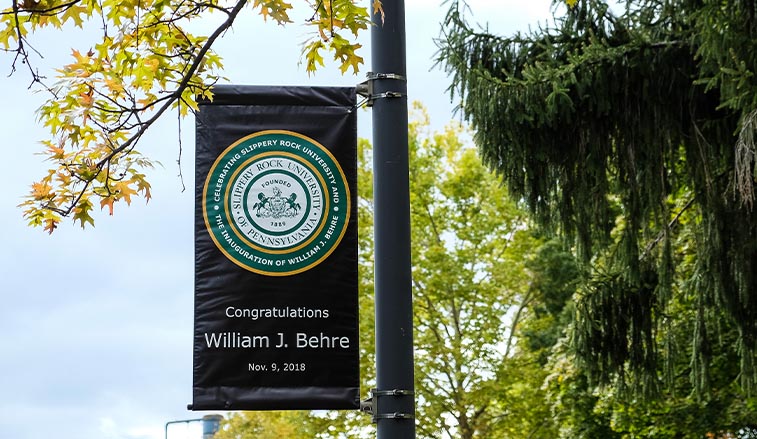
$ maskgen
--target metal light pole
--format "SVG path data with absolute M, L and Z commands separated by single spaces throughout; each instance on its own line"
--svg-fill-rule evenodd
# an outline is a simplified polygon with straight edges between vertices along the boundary
M 164 439 L 168 439 L 168 433 L 169 425 L 181 423 L 202 422 L 202 428 L 203 434 L 202 439 L 212 439 L 220 428 L 220 425 L 223 419 L 223 415 L 210 414 L 202 417 L 203 418 L 198 418 L 183 420 L 178 420 L 166 422 L 165 427 Z
M 373 25 L 371 36 L 373 73 L 369 74 L 372 107 L 374 156 L 375 250 L 376 357 L 377 388 L 373 393 L 378 439 L 411 439 L 415 438 L 413 363 L 413 332 L 410 243 L 409 169 L 408 164 L 408 123 L 406 65 L 405 11 L 403 0 L 382 0 L 385 15 L 383 22 L 380 14 L 373 14 Z
M 219 431 L 223 416 L 215 414 L 203 416 L 202 421 L 203 439 L 212 439 L 215 435 L 215 433 Z

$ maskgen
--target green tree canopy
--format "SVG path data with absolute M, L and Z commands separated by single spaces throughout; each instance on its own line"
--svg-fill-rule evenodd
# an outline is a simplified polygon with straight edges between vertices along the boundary
M 555 436 L 540 421 L 549 415 L 547 405 L 532 402 L 543 397 L 540 383 L 548 372 L 540 368 L 528 368 L 528 361 L 515 360 L 517 333 L 520 324 L 531 312 L 533 304 L 542 302 L 542 294 L 530 287 L 528 265 L 539 242 L 527 229 L 525 215 L 506 195 L 505 190 L 481 162 L 474 147 L 463 142 L 466 136 L 459 125 L 451 125 L 439 132 L 431 133 L 425 111 L 417 106 L 409 132 L 412 240 L 417 436 L 421 438 L 549 438 Z M 360 246 L 359 254 L 361 333 L 361 371 L 364 393 L 375 386 L 373 324 L 373 241 L 372 150 L 367 140 L 359 143 L 358 205 Z M 332 412 L 308 416 L 307 422 L 318 438 L 372 438 L 375 434 L 370 425 L 370 416 L 356 412 Z M 243 438 L 259 414 L 251 414 L 231 421 L 227 438 Z
M 215 434 L 214 439 L 313 439 L 317 432 L 313 429 L 313 425 L 308 422 L 308 412 L 298 411 L 272 411 L 268 412 L 243 412 L 232 414 L 225 421 L 221 430 Z
M 517 406 L 523 390 L 518 385 L 508 386 L 508 375 L 517 371 L 510 360 L 515 350 L 515 332 L 519 323 L 529 311 L 528 304 L 532 300 L 526 263 L 538 242 L 527 229 L 525 216 L 508 197 L 497 178 L 484 167 L 475 149 L 462 141 L 460 129 L 452 127 L 431 136 L 423 132 L 425 124 L 422 116 L 410 125 L 410 172 L 414 314 L 416 357 L 417 430 L 420 438 L 463 438 L 527 437 L 529 430 L 506 433 L 506 419 L 528 406 Z
M 571 241 L 590 275 L 578 297 L 573 347 L 594 378 L 602 382 L 629 378 L 639 391 L 651 391 L 656 387 L 659 359 L 666 356 L 663 337 L 672 295 L 694 294 L 690 342 L 694 349 L 691 357 L 696 387 L 705 381 L 711 344 L 717 342 L 717 328 L 736 328 L 742 388 L 750 392 L 756 382 L 754 359 L 757 346 L 757 217 L 754 208 L 755 158 L 755 131 L 757 127 L 757 3 L 747 0 L 632 0 L 609 4 L 599 0 L 577 0 L 558 8 L 552 25 L 507 38 L 470 26 L 459 1 L 451 2 L 438 59 L 452 77 L 451 91 L 462 98 L 461 110 L 472 125 L 485 162 L 501 176 L 512 195 L 525 203 L 539 224 Z M 691 269 L 682 269 L 686 257 L 691 258 Z

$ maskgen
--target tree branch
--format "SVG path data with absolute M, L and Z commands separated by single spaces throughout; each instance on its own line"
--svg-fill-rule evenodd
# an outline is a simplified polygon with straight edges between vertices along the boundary
M 517 310 L 515 315 L 512 320 L 504 353 L 503 358 L 508 358 L 510 354 L 510 351 L 515 332 L 516 327 L 519 322 L 522 312 L 528 305 L 532 301 L 533 296 L 529 291 L 524 299 L 520 304 Z
M 116 148 L 96 164 L 97 171 L 87 181 L 67 209 L 55 210 L 63 216 L 69 215 L 74 209 L 92 183 L 99 176 L 106 165 L 118 155 L 131 150 L 145 133 L 170 107 L 183 93 L 190 84 L 191 79 L 200 66 L 205 56 L 215 42 L 234 22 L 237 16 L 246 4 L 248 0 L 239 0 L 229 12 L 228 17 L 210 36 L 201 48 L 176 89 L 164 99 L 163 103 L 153 116 L 144 122 L 140 122 L 138 131 L 120 146 Z
M 647 245 L 644 250 L 640 258 L 640 260 L 646 259 L 650 253 L 656 246 L 664 237 L 666 233 L 666 231 L 671 229 L 677 225 L 683 213 L 687 210 L 694 204 L 695 199 L 693 196 L 681 209 L 669 223 L 666 229 L 659 232 L 656 238 Z

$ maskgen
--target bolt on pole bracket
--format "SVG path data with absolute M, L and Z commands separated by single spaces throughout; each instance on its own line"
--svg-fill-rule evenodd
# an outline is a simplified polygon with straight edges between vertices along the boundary
M 405 76 L 393 73 L 381 73 L 367 72 L 367 80 L 357 85 L 357 93 L 366 99 L 357 106 L 359 107 L 366 105 L 370 108 L 376 99 L 389 98 L 399 98 L 407 95 L 403 93 L 394 91 L 387 91 L 380 93 L 374 93 L 374 81 L 379 80 L 395 80 L 407 82 Z
M 374 388 L 370 390 L 371 396 L 360 403 L 360 411 L 372 415 L 372 422 L 375 423 L 380 419 L 386 419 L 409 420 L 415 419 L 414 414 L 410 413 L 391 412 L 389 413 L 378 413 L 378 401 L 379 397 L 398 397 L 411 396 L 415 394 L 415 392 L 411 390 L 396 389 L 388 390 L 379 390 Z

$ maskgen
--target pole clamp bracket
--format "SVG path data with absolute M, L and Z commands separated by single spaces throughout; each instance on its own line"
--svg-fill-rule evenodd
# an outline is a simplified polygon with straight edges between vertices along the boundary
M 379 419 L 386 419 L 409 420 L 415 419 L 414 414 L 410 413 L 393 412 L 389 413 L 378 413 L 378 399 L 381 397 L 398 397 L 411 396 L 415 394 L 415 392 L 411 390 L 398 389 L 386 390 L 378 390 L 374 388 L 370 390 L 371 396 L 360 403 L 360 410 L 365 413 L 372 415 L 372 422 L 376 424 Z
M 367 80 L 357 85 L 357 94 L 364 97 L 364 101 L 357 105 L 359 107 L 366 105 L 370 108 L 376 99 L 393 98 L 399 98 L 407 96 L 403 93 L 394 91 L 388 91 L 380 93 L 374 93 L 374 89 L 373 82 L 376 80 L 395 80 L 407 82 L 407 80 L 405 76 L 394 73 L 382 73 L 368 72 L 366 76 Z
M 402 75 L 394 73 L 384 73 L 368 72 L 366 75 L 368 81 L 380 79 L 389 79 L 402 81 L 407 82 L 406 77 Z
M 376 423 L 380 419 L 391 419 L 406 420 L 410 420 L 415 418 L 413 414 L 395 412 L 393 413 L 377 414 L 373 415 L 373 423 Z

